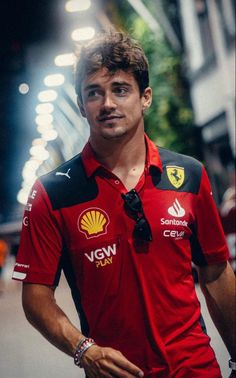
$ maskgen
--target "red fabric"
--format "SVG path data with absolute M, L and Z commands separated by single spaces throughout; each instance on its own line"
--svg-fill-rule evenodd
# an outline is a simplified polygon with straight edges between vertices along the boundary
M 212 198 L 209 182 L 204 169 L 198 194 L 171 190 L 154 189 L 149 167 L 154 166 L 161 172 L 162 166 L 157 149 L 153 143 L 147 139 L 148 150 L 146 175 L 143 175 L 136 188 L 139 192 L 147 218 L 152 228 L 153 242 L 137 246 L 132 237 L 135 221 L 125 213 L 123 200 L 120 194 L 127 191 L 117 177 L 101 168 L 94 159 L 89 145 L 86 146 L 82 155 L 87 175 L 95 174 L 99 192 L 97 197 L 91 201 L 53 211 L 49 198 L 39 180 L 35 185 L 36 195 L 28 202 L 33 205 L 30 211 L 26 209 L 20 246 L 15 269 L 15 278 L 29 282 L 53 285 L 59 264 L 63 245 L 67 246 L 73 266 L 77 287 L 80 292 L 82 307 L 89 325 L 89 335 L 100 345 L 113 347 L 121 351 L 125 356 L 144 370 L 147 377 L 169 377 L 176 373 L 173 377 L 197 377 L 198 369 L 205 368 L 211 378 L 221 376 L 207 337 L 197 325 L 200 313 L 199 304 L 195 291 L 191 266 L 191 249 L 189 241 L 193 231 L 191 225 L 195 225 L 201 248 L 208 265 L 228 260 L 228 252 L 218 214 Z M 106 222 L 100 233 L 90 235 L 81 227 L 83 216 L 97 210 Z M 185 214 L 177 218 L 171 216 L 168 209 L 175 203 L 177 198 Z M 188 370 L 191 364 L 191 373 L 185 374 L 185 366 Z

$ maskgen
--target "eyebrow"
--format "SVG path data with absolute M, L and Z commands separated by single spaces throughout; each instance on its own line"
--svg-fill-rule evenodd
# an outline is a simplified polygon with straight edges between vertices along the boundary
M 112 86 L 122 86 L 122 85 L 126 86 L 131 87 L 131 84 L 125 81 L 116 81 L 118 82 L 114 82 L 113 81 Z
M 131 87 L 131 84 L 127 83 L 129 82 L 123 81 L 116 81 L 112 83 L 112 87 L 122 86 L 122 85 L 124 86 Z M 96 84 L 88 84 L 84 89 L 84 91 L 88 91 L 94 89 L 100 88 L 101 87 L 100 85 L 95 83 Z
M 86 91 L 93 89 L 95 89 L 99 88 L 99 85 L 97 84 L 91 84 L 87 85 L 84 89 Z

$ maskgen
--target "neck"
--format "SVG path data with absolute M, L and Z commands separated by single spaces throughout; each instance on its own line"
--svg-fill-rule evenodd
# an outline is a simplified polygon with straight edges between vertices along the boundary
M 94 138 L 90 138 L 90 143 L 92 147 L 95 154 L 96 159 L 105 167 L 111 171 L 116 174 L 120 171 L 128 173 L 130 170 L 141 166 L 144 167 L 146 158 L 146 149 L 144 136 L 144 132 L 137 132 L 136 134 L 131 136 L 127 135 L 116 139 L 102 140 L 104 141 L 99 140 L 99 144 Z

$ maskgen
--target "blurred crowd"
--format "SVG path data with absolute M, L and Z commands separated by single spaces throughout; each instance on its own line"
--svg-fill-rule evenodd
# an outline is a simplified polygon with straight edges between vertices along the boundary
M 235 182 L 236 174 L 234 173 L 231 178 L 231 184 L 228 189 L 224 193 L 221 205 L 219 209 L 222 222 L 227 242 L 230 252 L 230 261 L 233 268 L 234 272 L 236 272 L 236 191 Z

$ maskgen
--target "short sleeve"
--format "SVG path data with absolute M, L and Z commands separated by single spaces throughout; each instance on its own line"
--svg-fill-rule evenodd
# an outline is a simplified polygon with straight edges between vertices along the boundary
M 195 229 L 198 247 L 197 252 L 198 256 L 195 254 L 195 262 L 203 261 L 208 265 L 220 263 L 229 259 L 229 253 L 224 234 L 221 222 L 217 208 L 213 198 L 211 186 L 205 169 L 206 168 L 202 167 L 202 174 L 199 191 L 195 199 L 194 208 L 196 223 L 196 229 Z
M 37 180 L 30 193 L 25 209 L 23 217 L 20 243 L 13 274 L 13 279 L 21 280 L 25 282 L 52 285 L 56 284 L 57 274 L 58 276 L 62 250 L 62 239 L 59 225 L 46 192 L 43 186 L 39 180 Z

